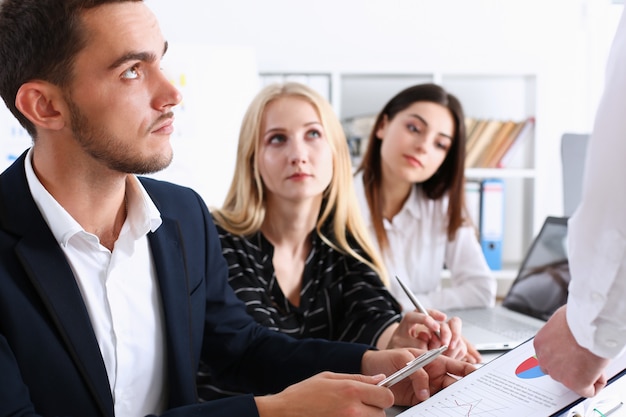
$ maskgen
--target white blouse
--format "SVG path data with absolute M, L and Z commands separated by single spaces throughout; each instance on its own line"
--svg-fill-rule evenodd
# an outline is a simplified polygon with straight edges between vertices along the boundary
M 390 246 L 382 255 L 390 277 L 390 291 L 402 305 L 404 312 L 416 309 L 393 277 L 397 275 L 409 286 L 425 307 L 440 309 L 493 306 L 495 302 L 496 288 L 496 281 L 486 262 L 473 228 L 469 226 L 460 227 L 453 242 L 447 239 L 447 197 L 437 200 L 432 200 L 425 197 L 420 187 L 413 187 L 410 195 L 402 209 L 391 221 L 383 220 Z M 364 220 L 375 245 L 377 245 L 374 229 L 369 213 L 361 172 L 354 177 L 357 196 Z M 444 266 L 451 271 L 450 287 L 442 288 L 442 273 Z

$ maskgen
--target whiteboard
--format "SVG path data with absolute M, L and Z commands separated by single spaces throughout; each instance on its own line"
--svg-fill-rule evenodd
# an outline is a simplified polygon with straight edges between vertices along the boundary
M 163 63 L 164 70 L 173 83 L 182 92 L 183 100 L 174 110 L 175 115 L 174 130 L 171 140 L 175 158 L 169 168 L 150 176 L 191 187 L 199 192 L 209 206 L 221 206 L 228 190 L 234 171 L 239 130 L 245 110 L 261 86 L 254 51 L 245 47 L 180 44 L 170 44 Z
M 31 138 L 25 130 L 4 104 L 4 101 L 0 100 L 0 172 L 4 171 L 24 150 L 31 146 L 32 142 Z

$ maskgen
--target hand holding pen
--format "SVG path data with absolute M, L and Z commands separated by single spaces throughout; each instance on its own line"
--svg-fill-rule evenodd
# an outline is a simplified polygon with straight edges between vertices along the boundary
M 449 346 L 446 355 L 453 358 L 463 360 L 472 363 L 482 363 L 482 358 L 479 352 L 467 341 L 462 337 L 461 332 L 462 325 L 461 320 L 457 317 L 453 317 L 446 321 L 445 314 L 436 310 L 427 311 L 417 298 L 400 278 L 396 276 L 398 282 L 413 304 L 418 312 L 439 322 L 440 326 L 440 331 L 433 331 L 441 343 Z M 405 314 L 401 323 L 400 327 L 409 325 L 418 321 L 414 318 L 409 318 L 414 312 L 410 312 Z M 404 346 L 408 345 L 406 341 L 399 341 L 396 345 L 396 347 Z M 430 344 L 427 339 L 423 341 L 428 343 L 428 348 L 435 348 L 437 344 Z
M 410 300 L 419 312 L 425 315 L 430 317 L 430 315 L 426 309 L 412 292 L 403 282 L 398 276 L 395 276 L 399 284 Z M 440 331 L 435 331 L 436 336 L 441 339 Z

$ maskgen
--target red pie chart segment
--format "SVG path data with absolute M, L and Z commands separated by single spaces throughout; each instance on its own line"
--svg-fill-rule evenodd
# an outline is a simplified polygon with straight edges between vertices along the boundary
M 518 378 L 525 379 L 529 379 L 541 377 L 546 375 L 541 371 L 539 366 L 537 358 L 534 356 L 527 359 L 523 362 L 516 368 L 515 373 Z

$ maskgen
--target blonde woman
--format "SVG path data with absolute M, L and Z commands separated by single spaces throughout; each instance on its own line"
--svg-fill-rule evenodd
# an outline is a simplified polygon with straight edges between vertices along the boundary
M 466 357 L 467 347 L 460 337 L 460 322 L 458 318 L 447 322 L 444 314 L 433 310 L 430 317 L 414 311 L 401 316 L 401 307 L 387 289 L 385 270 L 362 222 L 353 186 L 351 162 L 345 134 L 329 103 L 313 90 L 298 83 L 269 85 L 257 94 L 248 108 L 241 125 L 235 174 L 222 209 L 212 209 L 222 247 L 222 252 L 229 266 L 229 282 L 256 321 L 269 328 L 299 338 L 315 338 L 368 344 L 380 348 L 407 347 L 432 348 L 448 344 L 447 356 L 459 359 Z M 234 394 L 221 389 L 220 382 L 201 372 L 199 376 L 199 394 L 202 399 Z M 432 336 L 439 330 L 442 338 Z

